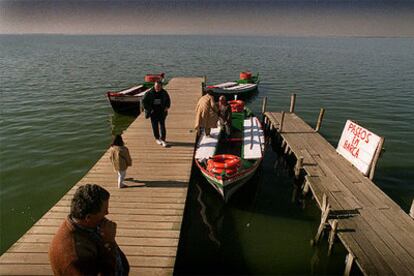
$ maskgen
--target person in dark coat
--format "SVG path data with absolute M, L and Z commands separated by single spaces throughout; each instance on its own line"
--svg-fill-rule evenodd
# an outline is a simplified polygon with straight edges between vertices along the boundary
M 232 119 L 232 114 L 231 107 L 227 102 L 227 101 L 224 95 L 223 95 L 219 97 L 218 108 L 218 113 L 219 123 L 222 130 L 224 129 L 226 136 L 229 137 L 231 133 Z
M 168 114 L 168 109 L 170 108 L 171 102 L 169 95 L 167 91 L 163 89 L 161 81 L 157 81 L 155 84 L 153 89 L 146 93 L 143 99 L 143 104 L 145 112 L 145 117 L 151 119 L 153 134 L 157 144 L 167 147 L 166 138 L 166 128 L 165 124 L 166 118 Z
M 70 214 L 59 227 L 49 247 L 49 256 L 50 262 L 54 275 L 128 275 L 129 271 L 129 264 L 126 257 L 117 244 L 115 240 L 116 232 L 116 223 L 104 218 L 108 213 L 108 207 L 110 194 L 107 190 L 95 184 L 87 184 L 77 189 L 72 200 Z

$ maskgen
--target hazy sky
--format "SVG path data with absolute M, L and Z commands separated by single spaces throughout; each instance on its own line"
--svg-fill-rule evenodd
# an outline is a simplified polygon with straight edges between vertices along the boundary
M 200 34 L 267 35 L 322 36 L 331 35 L 344 36 L 407 36 L 414 37 L 414 0 L 399 1 L 391 0 L 291 0 L 280 1 L 260 0 L 239 1 L 231 0 L 169 0 L 137 0 L 133 1 L 111 0 L 104 1 L 26 0 L 2 0 L 0 4 L 0 33 L 57 33 L 80 34 Z

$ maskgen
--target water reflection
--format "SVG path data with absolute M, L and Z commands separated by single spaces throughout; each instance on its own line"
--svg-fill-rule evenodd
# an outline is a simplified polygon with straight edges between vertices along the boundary
M 226 205 L 221 197 L 217 192 L 202 176 L 196 169 L 191 180 L 187 199 L 185 215 L 174 274 L 179 275 L 188 275 L 201 274 L 210 275 L 233 274 L 244 274 L 249 273 L 248 263 L 241 244 L 243 241 L 239 235 L 240 230 L 247 231 L 254 217 L 254 209 L 256 208 L 257 184 L 261 182 L 258 172 L 253 178 L 236 192 Z
M 109 121 L 111 129 L 111 134 L 114 135 L 122 134 L 137 117 L 140 114 L 122 114 L 114 112 L 113 113 L 109 118 Z

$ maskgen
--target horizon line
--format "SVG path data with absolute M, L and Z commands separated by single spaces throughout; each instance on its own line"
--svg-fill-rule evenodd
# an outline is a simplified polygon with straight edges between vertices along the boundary
M 0 35 L 13 35 L 17 36 L 22 35 L 36 35 L 43 36 L 47 35 L 56 36 L 214 36 L 225 37 L 223 36 L 232 37 L 304 37 L 327 38 L 414 38 L 414 35 L 349 35 L 342 35 L 334 34 L 330 35 L 328 34 L 324 35 L 318 34 L 306 34 L 308 35 L 300 34 L 256 34 L 212 34 L 206 33 L 202 34 L 198 33 L 175 33 L 171 34 L 163 33 L 156 34 L 140 33 L 69 33 L 39 32 L 5 33 L 1 33 L 0 31 Z

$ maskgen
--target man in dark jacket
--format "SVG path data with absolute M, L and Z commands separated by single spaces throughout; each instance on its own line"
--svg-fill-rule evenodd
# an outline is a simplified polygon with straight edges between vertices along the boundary
M 167 146 L 166 139 L 166 131 L 165 122 L 168 112 L 171 103 L 169 95 L 167 91 L 163 89 L 161 81 L 157 81 L 155 84 L 153 89 L 146 93 L 143 100 L 143 105 L 145 110 L 145 114 L 146 118 L 150 117 L 154 136 L 156 143 L 165 147 Z
M 109 193 L 103 188 L 94 184 L 87 184 L 78 188 L 72 200 L 70 214 L 60 226 L 51 243 L 49 249 L 49 257 L 54 275 L 128 275 L 129 271 L 129 264 L 124 254 L 120 249 L 115 241 L 116 231 L 116 223 L 112 222 L 105 218 L 108 213 Z

